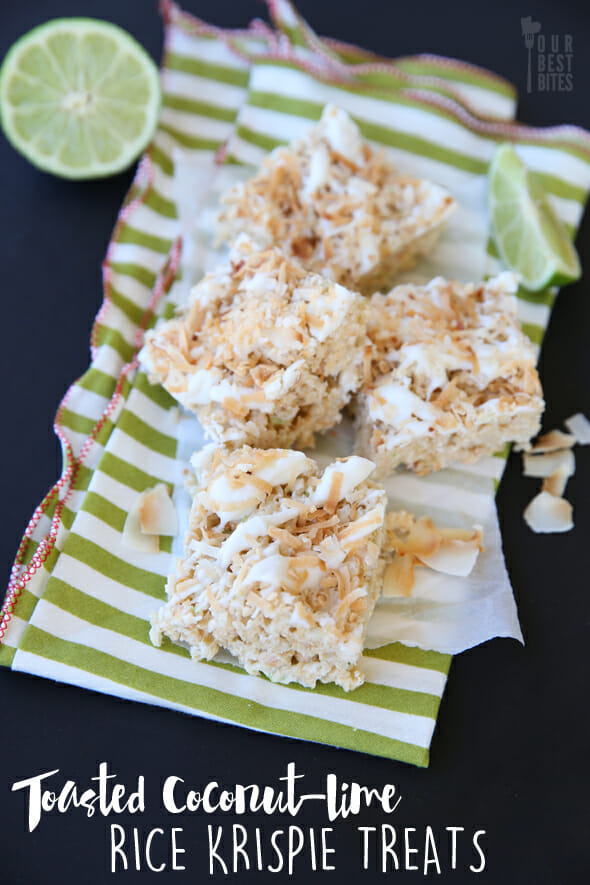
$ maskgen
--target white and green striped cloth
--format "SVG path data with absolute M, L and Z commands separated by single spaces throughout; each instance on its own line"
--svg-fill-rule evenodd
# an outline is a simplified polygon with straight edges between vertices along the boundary
M 167 293 L 177 265 L 179 225 L 174 197 L 174 152 L 180 148 L 193 156 L 212 157 L 223 147 L 227 162 L 257 163 L 268 149 L 298 133 L 330 100 L 348 109 L 371 142 L 383 145 L 400 167 L 446 184 L 465 209 L 465 241 L 453 240 L 436 257 L 438 271 L 460 277 L 475 265 L 490 273 L 496 260 L 490 246 L 486 255 L 485 176 L 495 143 L 511 139 L 529 166 L 540 172 L 555 208 L 574 231 L 578 227 L 590 182 L 590 136 L 572 127 L 541 131 L 510 124 L 515 105 L 514 89 L 499 78 L 471 66 L 422 55 L 389 63 L 349 46 L 318 39 L 285 1 L 270 4 L 274 28 L 258 23 L 246 32 L 226 32 L 210 27 L 166 3 L 166 49 L 162 72 L 164 96 L 159 128 L 142 162 L 114 231 L 105 265 L 105 299 L 92 333 L 93 356 L 90 368 L 69 390 L 55 418 L 64 453 L 64 473 L 34 514 L 18 552 L 0 626 L 0 663 L 19 670 L 260 730 L 345 747 L 425 766 L 451 656 L 394 643 L 366 652 L 363 665 L 368 681 L 350 695 L 331 685 L 310 690 L 251 677 L 229 662 L 194 663 L 185 650 L 168 643 L 158 650 L 148 641 L 149 615 L 163 598 L 170 555 L 135 553 L 122 543 L 123 522 L 138 493 L 162 480 L 177 489 L 182 483 L 182 463 L 177 457 L 179 420 L 176 404 L 160 387 L 152 386 L 133 363 L 145 328 L 174 309 Z M 530 337 L 540 343 L 555 293 L 548 292 L 520 299 L 521 318 Z M 502 458 L 495 458 L 472 471 L 474 483 L 501 475 Z

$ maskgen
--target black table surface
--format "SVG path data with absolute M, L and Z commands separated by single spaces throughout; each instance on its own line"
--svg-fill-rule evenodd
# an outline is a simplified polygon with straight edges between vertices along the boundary
M 225 879 L 304 882 L 313 876 L 356 882 L 434 879 L 451 882 L 572 883 L 588 881 L 590 854 L 586 830 L 588 767 L 587 650 L 590 603 L 586 554 L 590 525 L 590 449 L 577 449 L 577 471 L 566 492 L 575 509 L 576 529 L 565 535 L 533 535 L 520 516 L 537 485 L 523 478 L 519 458 L 512 455 L 497 497 L 505 551 L 527 646 L 505 639 L 490 642 L 454 658 L 426 770 L 357 753 L 257 733 L 1 669 L 0 880 L 7 885 L 40 883 L 130 881 L 156 877 L 158 881 Z M 131 171 L 101 182 L 71 183 L 37 172 L 1 139 L 0 144 L 3 196 L 0 202 L 4 331 L 1 352 L 4 396 L 2 488 L 4 495 L 1 569 L 6 580 L 20 537 L 32 511 L 60 472 L 60 453 L 50 426 L 65 387 L 87 367 L 89 330 L 101 300 L 101 263 L 116 215 L 131 179 Z M 300 9 L 317 30 L 391 56 L 428 50 L 490 67 L 516 84 L 521 95 L 519 118 L 534 125 L 573 123 L 590 128 L 590 16 L 587 5 L 544 0 L 528 7 L 501 0 L 485 5 L 456 0 L 407 4 L 368 0 L 300 0 Z M 403 798 L 392 815 L 377 807 L 330 823 L 323 803 L 307 804 L 297 816 L 169 814 L 160 806 L 159 791 L 166 776 L 178 775 L 195 788 L 216 780 L 228 788 L 237 783 L 280 786 L 289 762 L 294 762 L 305 793 L 323 792 L 327 774 L 377 788 L 392 783 Z M 548 430 L 578 410 L 590 415 L 590 301 L 586 276 L 559 296 L 542 352 L 541 369 L 547 403 L 544 424 Z M 142 774 L 147 787 L 144 814 L 87 818 L 81 809 L 45 815 L 33 833 L 27 832 L 24 792 L 10 790 L 14 782 L 58 768 L 55 784 L 71 779 L 83 790 L 104 760 L 130 790 Z M 294 824 L 319 836 L 327 826 L 333 870 L 312 870 L 309 850 L 296 858 L 293 875 L 256 870 L 232 872 L 209 874 L 207 824 L 223 825 L 226 840 L 234 823 L 245 825 L 252 845 L 258 826 L 262 841 Z M 51 17 L 77 15 L 107 18 L 127 28 L 159 60 L 162 34 L 160 17 L 152 0 L 4 0 L 0 7 L 0 53 L 28 29 Z M 573 36 L 573 90 L 525 92 L 527 56 L 519 18 L 530 13 L 546 33 Z M 141 852 L 139 873 L 131 853 L 129 871 L 110 873 L 110 825 L 137 826 L 140 844 L 154 827 L 152 862 L 168 864 L 160 874 L 149 872 Z M 184 0 L 186 8 L 217 24 L 237 26 L 266 11 L 256 0 Z M 417 854 L 398 853 L 399 868 L 383 875 L 374 846 L 384 824 L 394 827 L 399 846 L 407 835 Z M 427 826 L 431 827 L 441 864 L 423 867 Z M 363 871 L 359 829 L 374 825 L 368 869 Z M 577 241 L 585 269 L 590 268 L 590 226 L 586 219 Z M 174 827 L 185 852 L 171 869 L 170 830 Z M 471 836 L 479 829 L 486 867 L 480 874 Z M 463 827 L 452 869 L 449 827 Z M 264 866 L 277 859 L 269 853 Z

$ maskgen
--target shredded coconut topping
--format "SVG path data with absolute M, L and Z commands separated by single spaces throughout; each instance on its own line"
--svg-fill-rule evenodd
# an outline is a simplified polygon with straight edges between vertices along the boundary
M 360 450 L 390 469 L 403 462 L 422 473 L 443 466 L 452 459 L 445 455 L 445 446 L 452 445 L 451 456 L 471 460 L 484 452 L 493 453 L 509 440 L 527 441 L 536 433 L 543 402 L 533 346 L 517 324 L 515 297 L 517 278 L 507 272 L 482 284 L 461 284 L 438 277 L 425 286 L 400 285 L 386 295 L 376 294 L 372 297 L 368 333 L 372 345 L 359 420 Z M 414 447 L 421 440 L 419 452 Z
M 218 448 L 209 447 L 193 460 L 198 474 L 183 558 L 179 560 L 167 586 L 168 601 L 153 618 L 152 640 L 158 644 L 162 633 L 189 643 L 194 658 L 211 658 L 221 646 L 235 654 L 249 673 L 263 672 L 278 681 L 314 685 L 316 681 L 334 681 L 348 689 L 363 681 L 356 666 L 362 651 L 366 627 L 380 589 L 380 552 L 385 510 L 385 491 L 367 480 L 369 462 L 354 457 L 333 463 L 321 474 L 317 464 L 298 451 Z M 334 476 L 346 477 L 333 495 L 325 491 L 334 489 Z
M 289 146 L 277 148 L 264 160 L 258 173 L 248 181 L 232 188 L 222 199 L 224 207 L 219 219 L 219 238 L 229 241 L 244 230 L 263 243 L 277 245 L 309 267 L 340 283 L 368 294 L 390 284 L 398 271 L 413 264 L 416 257 L 430 247 L 432 239 L 456 205 L 448 193 L 436 185 L 397 173 L 382 152 L 376 152 L 362 138 L 358 127 L 343 110 L 327 104 L 317 125 L 310 128 L 303 138 Z
M 218 441 L 246 442 L 267 445 L 311 444 L 314 433 L 338 423 L 341 410 L 361 383 L 366 342 L 365 331 L 367 305 L 360 295 L 306 270 L 274 248 L 259 250 L 249 238 L 242 236 L 233 247 L 228 262 L 204 278 L 192 291 L 188 307 L 180 317 L 158 324 L 155 330 L 148 332 L 139 358 L 151 380 L 160 382 L 185 407 L 196 412 L 209 435 Z

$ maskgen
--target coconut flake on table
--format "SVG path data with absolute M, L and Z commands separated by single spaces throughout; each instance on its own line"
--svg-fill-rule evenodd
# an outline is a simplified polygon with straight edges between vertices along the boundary
M 524 475 L 528 477 L 539 478 L 547 478 L 557 471 L 563 469 L 567 471 L 568 477 L 573 475 L 575 471 L 575 459 L 573 453 L 570 449 L 560 449 L 562 450 L 540 454 L 526 453 L 523 454 Z
M 542 491 L 531 500 L 524 512 L 524 519 L 532 530 L 538 533 L 546 533 L 565 532 L 573 529 L 573 512 L 571 504 L 563 498 L 554 496 L 547 491 Z
M 550 453 L 566 449 L 572 448 L 575 444 L 577 440 L 575 434 L 564 433 L 559 430 L 552 430 L 538 438 L 537 442 L 533 445 L 531 450 L 532 454 Z
M 575 438 L 578 444 L 585 445 L 590 445 L 590 422 L 586 416 L 581 413 L 577 413 L 565 420 L 564 424 Z
M 138 504 L 139 521 L 141 530 L 144 534 L 153 535 L 174 536 L 178 530 L 178 521 L 175 506 L 170 498 L 167 486 L 163 483 L 160 483 L 153 488 L 145 491 L 140 497 Z

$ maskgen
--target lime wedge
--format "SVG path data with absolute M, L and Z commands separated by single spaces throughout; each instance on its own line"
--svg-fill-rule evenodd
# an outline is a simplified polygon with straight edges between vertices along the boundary
M 548 203 L 545 191 L 538 177 L 526 167 L 509 144 L 501 144 L 496 149 L 489 169 L 488 196 L 492 230 L 496 245 L 501 256 L 507 265 L 520 274 L 523 286 L 532 291 L 537 291 L 551 285 L 561 285 L 578 279 L 581 274 L 580 262 L 567 230 Z
M 157 67 L 140 45 L 121 28 L 105 21 L 80 18 L 53 19 L 24 35 L 9 50 L 0 69 L 0 106 L 2 129 L 13 146 L 39 168 L 65 178 L 82 179 L 106 176 L 123 170 L 135 160 L 148 143 L 156 128 L 160 102 L 160 87 Z

